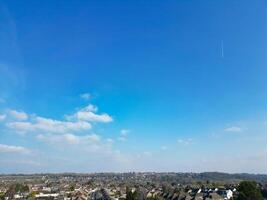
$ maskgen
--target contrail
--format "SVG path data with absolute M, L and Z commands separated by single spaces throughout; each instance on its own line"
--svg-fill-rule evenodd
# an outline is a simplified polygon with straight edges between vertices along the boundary
M 222 39 L 221 44 L 221 57 L 224 58 L 224 44 Z

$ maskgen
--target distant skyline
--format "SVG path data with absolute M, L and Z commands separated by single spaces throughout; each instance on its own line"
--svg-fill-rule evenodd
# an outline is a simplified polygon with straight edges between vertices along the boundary
M 20 1 L 12 0 L 0 0 L 0 173 L 81 172 L 127 172 L 131 171 L 180 172 L 194 172 L 215 171 L 235 173 L 243 172 L 252 173 L 267 173 L 267 14 L 267 2 L 263 0 L 254 1 L 242 0 L 203 0 L 131 1 L 116 0 L 112 1 L 96 0 L 43 1 L 37 0 Z

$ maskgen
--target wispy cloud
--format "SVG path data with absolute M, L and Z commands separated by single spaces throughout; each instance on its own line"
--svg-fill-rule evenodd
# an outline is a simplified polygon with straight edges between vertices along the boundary
M 3 144 L 0 144 L 0 153 L 14 153 L 25 154 L 29 154 L 31 151 L 28 149 L 24 147 L 20 146 L 15 146 Z
M 180 144 L 187 145 L 193 144 L 193 139 L 192 138 L 189 138 L 185 139 L 179 139 L 176 141 Z
M 6 124 L 8 128 L 9 128 L 19 133 L 40 132 L 54 133 L 58 133 L 65 134 L 63 133 L 82 131 L 91 129 L 91 124 L 87 122 L 80 121 L 76 122 L 62 121 L 46 118 L 40 117 L 36 117 L 34 116 L 30 121 L 16 122 L 10 122 Z
M 89 103 L 89 105 L 79 110 L 74 114 L 69 116 L 65 116 L 65 120 L 58 120 L 49 118 L 39 117 L 41 116 L 27 114 L 26 112 L 14 110 L 8 110 L 6 114 L 0 115 L 0 120 L 8 119 L 6 123 L 6 127 L 16 132 L 23 134 L 31 132 L 42 133 L 46 132 L 47 133 L 54 133 L 63 134 L 72 133 L 89 130 L 93 127 L 90 122 L 98 122 L 107 123 L 113 120 L 107 113 L 101 114 L 95 114 L 99 109 L 95 106 Z
M 1 121 L 5 120 L 6 116 L 6 114 L 0 114 L 0 121 Z
M 91 94 L 89 93 L 82 93 L 84 94 L 80 94 L 80 98 L 85 99 L 83 100 L 89 101 L 91 98 Z
M 142 153 L 144 154 L 142 155 L 147 156 L 152 156 L 152 153 L 148 151 L 146 151 Z
M 108 123 L 113 121 L 113 118 L 109 115 L 107 113 L 97 114 L 96 113 L 98 110 L 99 109 L 95 106 L 91 104 L 89 104 L 89 105 L 79 110 L 75 113 L 72 115 L 66 116 L 66 119 L 71 120 L 87 121 L 90 122 L 97 122 Z
M 167 146 L 161 146 L 161 150 L 163 150 L 164 151 L 168 149 Z
M 128 129 L 122 129 L 120 132 L 120 137 L 119 135 L 118 140 L 123 141 L 125 141 L 127 139 L 128 135 L 130 132 L 130 130 Z
M 9 110 L 8 113 L 9 116 L 16 120 L 18 120 L 23 121 L 28 119 L 28 117 L 27 113 L 26 113 L 22 111 L 13 110 Z
M 106 113 L 99 114 L 97 106 L 90 104 L 85 107 L 76 111 L 71 115 L 63 115 L 63 119 L 48 118 L 25 112 L 21 110 L 7 109 L 1 113 L 1 118 L 3 119 L 0 123 L 6 127 L 7 133 L 15 132 L 22 135 L 26 139 L 38 141 L 38 143 L 43 143 L 43 145 L 47 145 L 53 150 L 48 150 L 41 147 L 38 151 L 39 154 L 47 154 L 47 156 L 51 156 L 54 152 L 64 159 L 69 157 L 69 154 L 74 155 L 79 154 L 82 158 L 78 159 L 80 163 L 87 162 L 95 163 L 102 162 L 102 160 L 107 160 L 115 166 L 129 165 L 132 161 L 134 156 L 125 152 L 122 153 L 119 149 L 116 148 L 112 138 L 106 138 L 94 133 L 92 129 L 96 123 L 105 123 L 110 122 L 113 120 L 111 116 Z M 18 153 L 28 155 L 30 152 L 31 159 L 34 161 L 39 161 L 28 148 L 20 146 L 12 146 L 4 144 L 0 144 L 0 153 Z M 130 131 L 127 129 L 122 129 L 120 132 L 120 136 L 122 140 L 126 140 Z M 48 165 L 47 163 L 41 162 L 41 167 Z M 69 164 L 74 166 L 74 163 Z M 48 159 L 45 155 L 44 158 Z
M 227 132 L 241 132 L 244 130 L 240 127 L 236 126 L 232 126 L 232 127 L 225 128 L 224 131 Z
M 113 139 L 109 138 L 106 139 L 107 142 L 112 144 L 114 142 Z
M 96 143 L 100 142 L 100 136 L 95 134 L 80 136 L 72 134 L 54 135 L 48 135 L 40 134 L 36 137 L 41 141 L 46 142 L 55 145 L 70 144 L 74 145 L 75 144 L 79 145 L 84 144 L 89 144 Z
M 47 144 L 51 146 L 56 149 L 62 149 L 65 151 L 66 148 L 72 152 L 75 152 L 81 156 L 85 156 L 84 155 L 88 156 L 90 154 L 93 158 L 97 157 L 97 159 L 102 158 L 108 158 L 110 161 L 123 163 L 128 162 L 130 158 L 122 153 L 114 147 L 113 142 L 114 141 L 109 138 L 105 139 L 96 134 L 91 134 L 80 136 L 72 134 L 63 134 L 59 135 L 49 134 L 40 134 L 36 136 L 38 140 Z

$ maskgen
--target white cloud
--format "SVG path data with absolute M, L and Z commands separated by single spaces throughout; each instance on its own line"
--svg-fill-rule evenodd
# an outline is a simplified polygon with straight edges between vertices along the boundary
M 84 137 L 85 141 L 95 142 L 99 142 L 100 140 L 100 136 L 96 134 L 90 134 L 92 135 L 88 135 Z
M 89 122 L 100 122 L 105 123 L 112 122 L 113 120 L 113 118 L 106 113 L 98 114 L 94 113 L 98 111 L 98 108 L 95 106 L 91 104 L 90 104 L 84 108 L 81 109 L 77 111 L 74 115 L 68 116 L 65 117 L 69 120 L 70 120 L 88 121 Z
M 81 131 L 91 129 L 91 124 L 87 122 L 81 121 L 76 122 L 62 121 L 56 120 L 40 117 L 34 117 L 32 121 L 22 122 L 8 122 L 7 127 L 20 133 L 35 132 L 59 133 L 65 133 L 70 132 Z
M 57 133 L 64 134 L 82 131 L 88 130 L 92 128 L 90 121 L 91 122 L 105 122 L 103 123 L 111 122 L 113 119 L 109 115 L 105 113 L 101 114 L 95 114 L 99 109 L 95 106 L 89 103 L 89 105 L 79 110 L 73 115 L 65 116 L 66 120 L 59 120 L 41 117 L 36 115 L 29 115 L 24 112 L 13 110 L 8 110 L 7 115 L 8 113 L 8 119 L 5 125 L 10 129 L 19 133 L 24 134 L 29 132 L 50 133 Z M 6 117 L 4 115 L 0 115 L 0 120 L 2 120 Z
M 100 142 L 100 136 L 95 134 L 86 135 L 84 136 L 80 136 L 68 133 L 69 134 L 57 135 L 50 135 L 40 134 L 36 137 L 41 141 L 46 142 L 54 145 L 75 144 L 80 144 L 78 145 L 85 144 L 92 144 Z
M 176 141 L 180 144 L 187 145 L 193 144 L 193 139 L 192 138 L 189 138 L 185 139 L 179 139 Z
M 165 151 L 166 149 L 167 151 L 167 146 L 161 146 L 161 150 Z
M 107 114 L 106 113 L 102 114 L 99 115 L 92 112 L 88 112 L 80 111 L 76 114 L 77 119 L 80 120 L 94 122 L 100 122 L 107 123 L 112 121 L 113 119 Z
M 142 153 L 144 154 L 142 155 L 147 156 L 152 156 L 152 153 L 147 151 L 146 151 Z
M 232 127 L 225 128 L 224 131 L 227 132 L 242 132 L 243 131 L 241 127 L 236 126 L 232 126 Z
M 107 138 L 107 142 L 109 143 L 113 143 L 113 139 L 109 138 Z
M 22 111 L 13 110 L 9 110 L 8 113 L 10 117 L 16 120 L 18 120 L 23 121 L 28 119 L 28 117 L 27 113 L 26 113 Z
M 6 114 L 0 114 L 0 121 L 1 121 L 5 120 L 6 116 Z
M 30 152 L 30 150 L 24 147 L 18 146 L 13 146 L 4 144 L 0 144 L 0 153 L 14 153 L 25 154 L 29 154 Z
M 126 129 L 122 129 L 120 132 L 120 137 L 119 135 L 118 140 L 123 141 L 125 141 L 127 139 L 128 135 L 130 132 L 130 130 Z
M 122 136 L 118 137 L 118 140 L 121 141 L 125 141 L 127 139 L 124 137 L 120 137 Z
M 125 136 L 126 137 L 130 132 L 130 130 L 126 129 L 122 129 L 120 132 L 121 136 Z
M 98 110 L 97 106 L 90 104 L 89 105 L 81 109 L 81 111 L 90 112 L 90 111 L 93 112 L 97 112 Z
M 87 101 L 91 99 L 91 94 L 89 93 L 84 93 L 80 95 L 81 98 Z
M 6 126 L 11 129 L 17 132 L 21 133 L 25 133 L 30 132 L 35 130 L 35 129 L 32 123 L 28 122 L 9 122 L 11 123 L 7 123 Z
M 66 141 L 71 144 L 78 144 L 80 141 L 80 139 L 76 136 L 72 134 L 64 134 L 63 136 Z
M 79 110 L 72 115 L 66 116 L 64 120 L 58 120 L 50 118 L 40 117 L 40 116 L 12 110 L 7 110 L 6 114 L 7 118 L 4 122 L 5 126 L 9 129 L 10 132 L 16 132 L 21 134 L 32 133 L 36 134 L 35 137 L 38 141 L 56 149 L 52 150 L 64 157 L 69 157 L 69 154 L 82 156 L 82 159 L 78 160 L 81 162 L 86 162 L 89 160 L 96 163 L 102 160 L 109 160 L 110 162 L 123 164 L 129 161 L 129 156 L 127 156 L 114 147 L 114 141 L 110 138 L 101 138 L 99 135 L 95 134 L 86 133 L 86 131 L 91 130 L 92 126 L 91 122 L 109 122 L 113 120 L 107 113 L 98 114 L 98 108 L 90 103 L 89 105 Z M 5 146 L 0 146 L 0 151 L 11 152 L 30 152 L 25 148 L 12 146 L 8 148 Z M 125 129 L 120 132 L 125 138 L 129 131 Z M 24 117 L 13 117 L 18 114 L 25 113 Z M 50 149 L 39 153 L 51 153 Z M 27 136 L 32 138 L 32 135 Z
M 83 156 L 94 159 L 98 159 L 98 163 L 99 162 L 99 158 L 106 159 L 107 159 L 113 162 L 115 161 L 121 163 L 128 162 L 130 158 L 121 153 L 120 151 L 114 148 L 113 144 L 111 139 L 101 139 L 101 137 L 100 136 L 96 134 L 92 134 L 80 136 L 72 134 L 55 135 L 53 134 L 39 134 L 37 137 L 38 140 L 48 144 L 55 148 L 63 150 L 64 152 L 69 151 L 72 153 L 74 152 L 80 156 Z M 87 156 L 90 155 L 89 157 Z

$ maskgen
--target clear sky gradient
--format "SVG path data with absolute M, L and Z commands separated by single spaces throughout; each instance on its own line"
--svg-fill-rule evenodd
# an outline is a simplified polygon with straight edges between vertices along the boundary
M 195 172 L 212 171 L 267 173 L 267 4 L 265 0 L 250 1 L 246 0 L 152 0 L 115 0 L 111 1 L 99 0 L 85 1 L 81 0 L 53 1 L 30 0 L 26 1 L 8 0 L 0 0 L 0 173 L 62 172 L 143 171 L 191 171 Z

